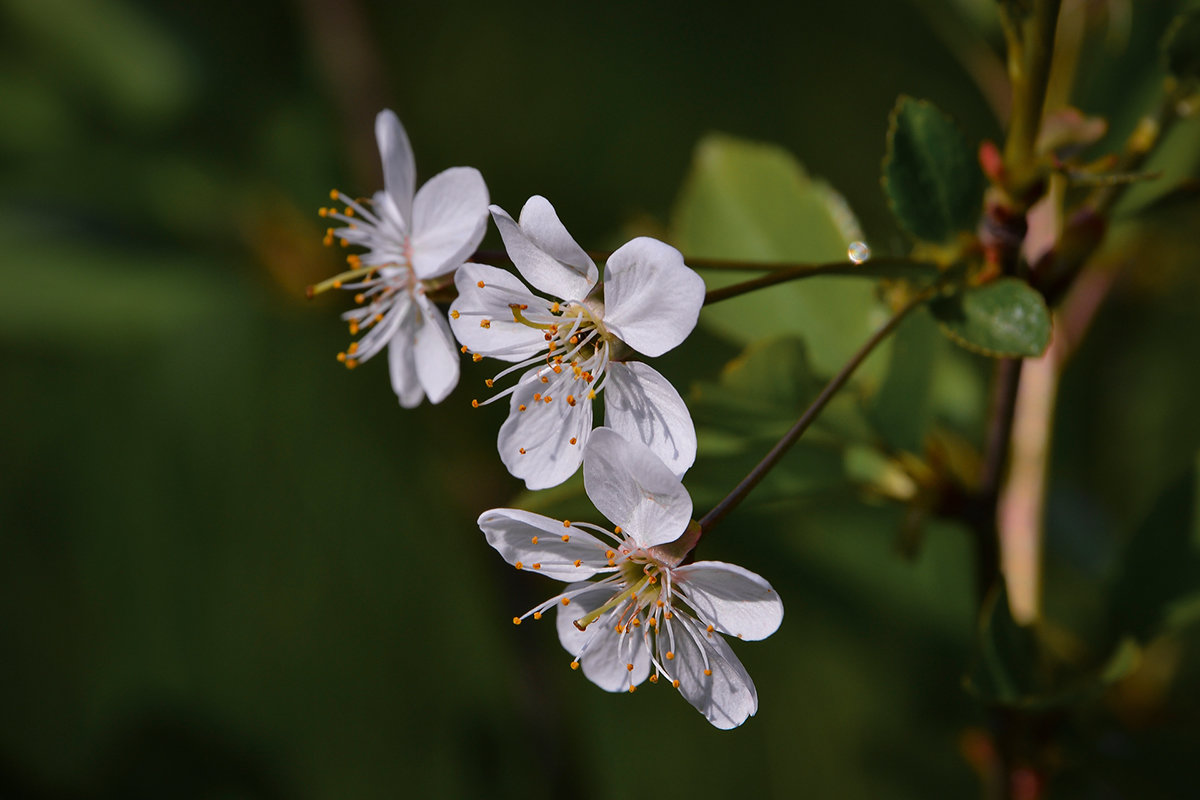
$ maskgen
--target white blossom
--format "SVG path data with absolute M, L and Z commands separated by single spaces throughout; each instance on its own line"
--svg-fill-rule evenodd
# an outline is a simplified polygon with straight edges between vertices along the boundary
M 569 583 L 563 591 L 513 620 L 536 619 L 556 607 L 559 641 L 574 658 L 570 665 L 606 691 L 632 691 L 644 681 L 667 680 L 718 729 L 735 728 L 758 710 L 755 685 L 723 636 L 757 641 L 771 635 L 781 623 L 783 610 L 779 597 L 763 578 L 738 566 L 713 560 L 681 565 L 699 532 L 692 518 L 692 501 L 677 477 L 644 444 L 625 440 L 612 429 L 593 430 L 583 461 L 585 488 L 596 508 L 617 525 L 612 531 L 586 523 L 558 520 L 518 509 L 493 509 L 482 514 L 478 522 L 488 541 L 511 565 Z
M 403 407 L 416 407 L 426 395 L 434 404 L 444 399 L 459 381 L 459 356 L 446 320 L 425 292 L 441 283 L 476 250 L 487 228 L 488 191 L 480 173 L 472 167 L 452 167 L 433 177 L 415 192 L 415 162 L 406 132 L 394 113 L 385 109 L 376 117 L 376 135 L 383 165 L 385 190 L 376 192 L 370 200 L 354 199 L 334 189 L 330 197 L 344 206 L 322 209 L 321 215 L 338 221 L 342 227 L 328 229 L 325 242 L 362 247 L 366 251 L 348 256 L 350 270 L 313 287 L 312 293 L 335 287 L 355 291 L 358 307 L 343 314 L 352 335 L 362 335 L 338 358 L 351 368 L 387 348 L 392 387 Z
M 623 245 L 608 258 L 602 284 L 596 264 L 568 233 L 547 199 L 535 195 L 523 206 L 519 224 L 497 206 L 490 207 L 514 266 L 539 295 L 514 275 L 491 266 L 467 263 L 455 276 L 459 297 L 451 307 L 451 327 L 466 351 L 515 363 L 485 383 L 489 386 L 509 374 L 525 370 L 515 384 L 484 402 L 509 396 L 510 412 L 498 435 L 498 451 L 508 470 L 535 490 L 560 484 L 577 470 L 593 424 L 592 400 L 605 393 L 604 425 L 647 445 L 680 477 L 694 462 L 696 449 L 695 427 L 680 395 L 660 373 L 641 361 L 631 360 L 637 354 L 656 357 L 679 345 L 695 327 L 706 289 L 703 282 L 673 246 L 642 236 Z

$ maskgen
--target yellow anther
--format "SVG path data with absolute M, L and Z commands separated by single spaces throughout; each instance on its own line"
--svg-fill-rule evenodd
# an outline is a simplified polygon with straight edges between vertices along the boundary
M 543 397 L 543 402 L 548 404 L 552 401 L 552 397 L 548 395 L 547 395 Z
M 585 371 L 582 375 L 587 383 L 591 383 L 594 379 L 594 376 L 589 372 Z
M 473 353 L 472 356 L 473 361 L 477 363 L 477 362 L 481 361 L 483 357 L 482 355 L 478 353 Z
M 580 665 L 580 664 L 577 660 L 573 660 L 570 664 L 571 669 L 574 670 L 578 670 Z
M 450 317 L 457 320 L 461 316 L 459 311 L 453 308 L 450 312 Z
M 540 620 L 542 616 L 541 612 L 534 612 L 533 616 L 532 614 L 534 620 Z
M 576 398 L 572 395 L 568 395 L 566 399 L 569 406 L 576 406 Z
M 652 683 L 657 684 L 658 680 L 658 676 L 659 675 L 656 674 L 649 676 L 649 681 Z
M 534 402 L 537 402 L 541 400 L 541 394 L 536 392 L 533 398 Z
M 485 379 L 485 386 L 491 389 L 494 385 L 494 380 L 492 379 Z
M 575 568 L 576 567 L 580 567 L 582 563 L 581 560 L 577 559 L 574 563 Z
M 460 352 L 464 354 L 468 353 L 468 347 L 464 345 L 460 347 Z
M 320 207 L 318 212 L 320 217 L 326 217 L 330 210 L 324 207 Z
M 344 363 L 347 357 L 345 352 L 338 352 L 337 355 L 337 361 Z
M 563 597 L 561 603 L 562 601 L 562 605 L 566 606 L 570 604 L 570 598 L 568 597 Z
M 345 363 L 345 366 L 349 369 L 354 369 L 358 365 L 358 361 L 352 358 L 348 358 Z
M 631 625 L 634 627 L 640 627 L 641 622 L 639 618 L 636 617 L 631 620 Z
M 712 674 L 712 670 L 707 668 L 703 671 L 706 676 L 711 676 Z
M 618 623 L 615 627 L 614 625 L 614 631 L 618 633 L 624 633 L 624 627 L 619 624 Z
M 471 403 L 473 408 L 478 408 L 479 406 L 479 401 L 476 399 L 472 399 Z
M 622 533 L 622 529 L 619 525 L 614 528 L 614 533 L 618 534 L 618 535 Z
M 569 343 L 573 345 L 578 344 L 578 335 L 574 335 L 569 339 Z
M 357 269 L 361 267 L 361 257 L 357 254 L 351 254 L 346 256 L 346 260 L 349 265 Z
M 630 663 L 627 663 L 627 671 L 632 672 L 634 668 L 634 664 Z
M 355 295 L 354 300 L 355 304 L 362 304 L 365 300 L 364 294 L 360 293 Z
M 561 539 L 565 544 L 565 542 L 569 542 L 570 538 L 570 534 L 564 534 L 561 538 Z
M 545 384 L 549 384 L 549 380 L 548 376 L 542 376 L 541 378 L 541 382 Z
M 610 549 L 606 551 L 605 556 L 606 559 L 613 559 L 615 556 L 615 551 Z
M 355 354 L 359 348 L 358 342 L 352 342 L 348 347 L 347 352 L 350 354 Z
M 560 364 L 555 364 L 552 368 L 556 375 L 557 374 L 561 374 L 562 370 L 562 368 Z
M 519 448 L 519 453 L 523 455 L 526 454 L 526 449 L 522 447 L 523 448 Z
M 482 319 L 480 322 L 480 327 L 487 329 L 491 327 L 491 321 L 487 319 Z
M 519 309 L 522 310 L 526 310 L 528 309 L 528 305 L 526 304 L 519 304 Z
M 572 437 L 569 441 L 570 446 L 571 445 L 576 445 L 577 443 L 577 437 Z
M 675 688 L 679 688 L 681 682 L 677 679 L 673 679 L 675 680 L 672 680 L 672 686 Z
M 519 561 L 516 561 L 514 565 L 518 570 L 523 569 L 523 562 Z
M 675 655 L 672 651 L 668 651 L 665 655 L 666 660 L 673 660 L 675 656 Z
M 532 564 L 533 569 L 537 570 L 541 570 L 541 566 L 540 562 L 536 562 Z
M 594 390 L 589 390 L 588 395 L 588 399 L 590 400 L 594 400 L 596 396 L 596 394 Z
M 531 544 L 535 545 L 538 544 L 539 538 L 538 536 L 533 536 L 531 539 Z
M 660 599 L 656 601 L 656 607 L 661 608 L 664 606 L 664 602 Z
M 480 288 L 485 288 L 485 282 L 481 280 L 477 282 L 477 287 Z
M 673 613 L 669 611 L 667 611 L 664 616 L 665 616 L 665 619 L 670 620 L 673 618 Z
M 331 246 L 333 243 L 333 238 L 331 233 L 328 233 L 323 237 L 322 241 L 325 246 Z
M 517 407 L 519 412 L 524 412 L 527 408 L 525 404 L 521 404 Z
M 707 625 L 706 632 L 710 634 L 714 632 L 714 626 L 710 624 L 711 625 Z
M 357 335 L 359 331 L 359 326 L 356 321 L 349 324 L 349 331 L 351 335 Z
M 352 207 L 346 206 L 343 212 L 344 216 L 354 216 L 354 210 Z
M 567 528 L 571 528 L 571 523 L 568 519 L 563 521 L 563 526 Z M 565 542 L 568 538 L 564 536 L 564 540 Z
M 653 617 L 648 617 L 647 624 L 654 628 L 658 627 L 657 626 L 657 620 Z
M 520 625 L 522 620 L 518 617 L 513 617 L 512 621 L 514 625 Z
M 635 692 L 637 688 L 636 686 L 631 684 L 629 687 L 629 693 L 633 693 Z
M 330 199 L 335 200 L 339 200 L 340 192 L 336 189 L 331 189 L 330 194 L 329 192 Z
M 554 302 L 550 309 L 551 313 L 557 314 L 560 310 L 560 305 L 558 302 Z
M 349 245 L 349 241 L 344 238 L 343 238 L 339 240 L 339 243 L 341 247 L 348 247 Z
M 343 286 L 342 281 L 338 280 L 336 280 L 330 285 L 335 289 L 339 289 Z

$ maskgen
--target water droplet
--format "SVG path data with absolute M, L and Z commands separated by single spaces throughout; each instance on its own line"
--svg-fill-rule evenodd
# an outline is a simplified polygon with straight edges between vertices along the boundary
M 848 247 L 847 254 L 849 259 L 856 264 L 860 264 L 868 260 L 871 254 L 869 246 L 865 242 L 859 241 L 853 241 Z

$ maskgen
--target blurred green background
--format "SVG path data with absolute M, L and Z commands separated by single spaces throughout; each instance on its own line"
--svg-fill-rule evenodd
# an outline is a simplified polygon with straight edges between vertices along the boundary
M 946 521 L 929 524 L 915 558 L 897 554 L 900 510 L 834 487 L 745 505 L 701 549 L 700 557 L 732 560 L 766 576 L 783 596 L 788 616 L 775 637 L 736 648 L 758 685 L 761 711 L 740 730 L 721 734 L 667 688 L 609 697 L 571 671 L 550 625 L 513 627 L 508 620 L 554 591 L 550 582 L 507 570 L 473 525 L 481 510 L 511 503 L 521 487 L 505 474 L 493 447 L 503 409 L 469 410 L 492 366 L 464 364 L 463 384 L 442 406 L 400 410 L 380 360 L 348 374 L 333 358 L 348 340 L 337 318 L 348 297 L 304 298 L 303 287 L 338 270 L 340 254 L 322 249 L 318 209 L 331 187 L 366 195 L 381 184 L 372 120 L 382 106 L 395 109 L 410 131 L 422 180 L 453 164 L 479 167 L 495 201 L 514 214 L 530 194 L 545 194 L 583 245 L 603 249 L 631 230 L 665 230 L 697 142 L 711 130 L 780 144 L 848 198 L 876 252 L 904 251 L 877 183 L 888 111 L 901 92 L 931 99 L 957 119 L 972 143 L 1002 134 L 991 108 L 1001 35 L 985 0 L 817 3 L 465 3 L 88 0 L 2 0 L 0 29 L 0 798 L 624 797 L 641 787 L 685 796 L 958 797 L 978 794 L 974 767 L 987 718 L 960 684 L 970 659 L 975 602 L 966 532 Z M 1048 513 L 1047 608 L 1086 639 L 1132 607 L 1110 590 L 1145 518 L 1186 533 L 1175 570 L 1195 579 L 1194 542 L 1200 331 L 1195 203 L 1119 227 L 1105 258 L 1128 268 L 1062 383 Z M 1182 798 L 1193 783 L 1189 759 L 1200 751 L 1200 635 L 1195 624 L 1147 639 L 1143 670 L 1061 723 L 1060 796 Z M 1074 102 L 1111 118 L 1116 143 L 1153 99 L 1160 73 L 1154 47 L 1179 3 L 1092 3 L 1091 39 Z M 935 419 L 978 441 L 986 364 L 937 346 L 954 383 Z M 705 330 L 660 365 L 679 387 L 713 383 L 739 347 Z M 1197 171 L 1195 124 L 1172 136 L 1159 166 L 1176 180 Z M 741 476 L 701 451 L 696 493 L 709 503 Z M 1131 582 L 1156 583 L 1161 565 L 1149 551 Z

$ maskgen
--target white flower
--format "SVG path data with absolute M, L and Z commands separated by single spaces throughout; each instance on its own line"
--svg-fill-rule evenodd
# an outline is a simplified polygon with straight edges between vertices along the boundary
M 364 334 L 338 358 L 351 368 L 388 348 L 391 383 L 402 407 L 415 407 L 426 395 L 434 404 L 444 399 L 459 381 L 459 354 L 444 317 L 426 295 L 426 289 L 437 288 L 433 280 L 454 271 L 475 251 L 487 228 L 488 191 L 480 173 L 472 167 L 454 167 L 437 174 L 415 192 L 415 164 L 405 130 L 394 113 L 385 109 L 376 117 L 376 135 L 383 164 L 385 191 L 376 192 L 371 200 L 356 200 L 336 190 L 330 196 L 346 207 L 322 209 L 320 214 L 343 223 L 343 227 L 327 230 L 325 241 L 365 247 L 366 251 L 346 258 L 352 269 L 311 288 L 310 295 L 332 287 L 354 290 L 359 307 L 343 314 L 352 335 Z
M 478 519 L 488 541 L 511 565 L 569 583 L 564 591 L 513 620 L 538 619 L 552 607 L 558 608 L 557 628 L 561 643 L 575 657 L 570 665 L 606 691 L 631 691 L 646 679 L 657 684 L 661 675 L 715 726 L 724 730 L 738 726 L 757 711 L 757 693 L 750 677 L 721 634 L 752 640 L 764 639 L 777 629 L 783 617 L 782 603 L 770 585 L 760 576 L 735 565 L 711 560 L 679 565 L 698 537 L 698 527 L 691 521 L 692 501 L 677 477 L 643 444 L 627 441 L 611 429 L 599 428 L 592 433 L 583 464 L 586 491 L 597 508 L 618 526 L 612 531 L 585 523 L 557 520 L 517 509 L 493 509 Z M 597 581 L 584 580 L 597 575 L 606 576 Z
M 515 276 L 491 266 L 467 263 L 455 276 L 459 297 L 451 307 L 451 327 L 466 351 L 515 363 L 487 383 L 529 366 L 517 384 L 486 402 L 510 395 L 510 413 L 498 436 L 498 450 L 507 469 L 534 490 L 561 484 L 577 470 L 593 423 L 592 401 L 605 389 L 605 425 L 646 444 L 680 477 L 694 462 L 696 449 L 695 427 L 680 395 L 658 371 L 639 361 L 625 361 L 635 352 L 658 357 L 681 343 L 695 326 L 705 293 L 704 281 L 686 265 L 677 249 L 655 239 L 639 237 L 618 248 L 608 259 L 602 284 L 595 263 L 567 232 L 547 199 L 535 195 L 523 206 L 519 224 L 497 206 L 490 207 L 512 262 L 528 283 L 551 299 L 534 294 Z

